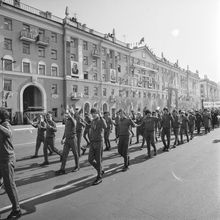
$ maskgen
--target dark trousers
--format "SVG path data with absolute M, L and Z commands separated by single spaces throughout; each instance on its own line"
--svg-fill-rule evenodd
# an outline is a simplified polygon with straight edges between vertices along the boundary
M 13 159 L 11 159 L 4 162 L 0 162 L 0 172 L 3 179 L 5 190 L 8 195 L 9 198 L 12 204 L 12 210 L 15 211 L 20 210 L 20 208 L 19 204 L 17 191 L 16 186 L 14 179 L 14 170 L 15 160 Z
M 103 146 L 103 141 L 98 141 L 100 142 L 90 142 L 90 145 L 88 159 L 89 163 L 95 168 L 97 172 L 97 175 L 100 179 L 102 176 L 102 166 L 101 161 L 102 163 Z
M 65 167 L 68 156 L 70 149 L 71 149 L 74 156 L 75 162 L 75 166 L 79 168 L 79 161 L 77 145 L 76 141 L 76 137 L 75 137 L 71 139 L 66 139 L 64 145 L 62 156 L 61 170 L 65 170 Z
M 154 150 L 155 155 L 156 153 L 157 149 L 156 151 L 155 140 L 155 135 L 154 137 L 155 131 L 148 131 L 144 134 L 147 144 L 148 157 L 149 156 L 151 156 L 151 144 Z
M 171 133 L 170 135 L 170 129 L 168 128 L 163 128 L 161 134 L 161 138 L 165 149 L 169 149 L 170 145 L 170 137 Z M 165 137 L 166 135 L 167 142 L 166 144 Z
M 189 128 L 189 133 L 191 137 L 191 140 L 194 136 L 195 125 L 194 127 L 194 125 L 190 125 Z
M 104 131 L 104 141 L 106 146 L 106 150 L 107 148 L 108 150 L 112 148 L 111 147 L 109 138 L 110 134 L 110 129 L 109 131 L 108 129 Z
M 199 125 L 196 126 L 197 130 L 197 134 L 200 134 L 201 126 Z
M 130 139 L 129 136 L 125 135 L 126 136 L 119 136 L 118 148 L 118 152 L 124 159 L 124 166 L 127 167 L 128 167 L 129 158 L 128 157 L 128 148 Z
M 189 142 L 188 130 L 185 128 L 180 128 L 180 135 L 181 143 L 183 143 L 183 135 L 184 133 L 187 139 L 187 142 Z
M 85 129 L 83 133 L 83 137 L 85 140 L 87 144 L 88 146 L 90 142 L 89 141 L 89 136 L 88 138 L 89 134 L 89 129 Z
M 77 134 L 77 147 L 79 158 L 81 155 L 80 151 L 81 149 L 81 145 L 82 135 L 82 131 L 77 131 L 76 136 Z
M 55 146 L 55 137 L 51 137 L 49 138 L 45 138 L 43 151 L 44 153 L 44 161 L 47 162 L 48 162 L 48 151 L 47 151 L 49 148 L 49 146 L 51 150 L 60 156 L 62 156 L 62 154 Z
M 175 147 L 178 143 L 179 145 L 179 137 L 178 139 L 179 133 L 179 128 L 175 128 L 173 129 L 175 141 L 174 140 L 174 145 Z

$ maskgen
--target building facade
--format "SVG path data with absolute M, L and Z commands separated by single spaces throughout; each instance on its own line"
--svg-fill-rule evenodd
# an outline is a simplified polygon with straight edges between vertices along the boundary
M 109 111 L 113 116 L 118 108 L 124 108 L 128 113 L 132 110 L 141 111 L 146 107 L 152 110 L 166 106 L 170 109 L 177 108 L 201 108 L 201 102 L 200 92 L 201 88 L 199 74 L 191 72 L 188 67 L 186 71 L 178 66 L 178 61 L 174 64 L 168 61 L 162 54 L 161 58 L 156 56 L 146 45 L 133 47 L 116 39 L 114 29 L 112 33 L 104 34 L 98 32 L 70 17 L 67 8 L 64 19 L 59 18 L 53 15 L 48 11 L 41 11 L 14 0 L 2 0 L 0 7 L 0 35 L 1 77 L 0 82 L 2 86 L 1 91 L 1 104 L 7 108 L 20 124 L 24 121 L 24 113 L 30 117 L 34 117 L 34 113 L 52 111 L 56 120 L 61 122 L 64 110 L 70 106 L 78 107 L 87 113 L 92 107 L 96 107 L 102 111 Z M 212 89 L 213 95 L 217 92 Z M 212 94 L 207 93 L 208 98 Z

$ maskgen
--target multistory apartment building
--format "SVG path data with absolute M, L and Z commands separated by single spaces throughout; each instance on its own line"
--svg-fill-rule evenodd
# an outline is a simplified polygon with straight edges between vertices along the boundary
M 152 110 L 166 106 L 170 108 L 197 108 L 201 107 L 199 74 L 190 71 L 188 67 L 186 71 L 178 66 L 178 61 L 174 64 L 168 61 L 162 54 L 161 58 L 156 56 L 146 45 L 133 47 L 116 39 L 115 30 L 107 34 L 100 33 L 70 17 L 67 8 L 64 19 L 58 18 L 48 11 L 44 12 L 23 4 L 17 0 L 2 0 L 0 6 L 0 38 L 1 76 L 0 82 L 2 86 L 1 93 L 1 104 L 9 109 L 12 115 L 16 117 L 18 123 L 23 123 L 25 114 L 32 117 L 39 112 L 53 111 L 55 120 L 62 120 L 64 110 L 71 106 L 82 108 L 83 112 L 88 112 L 92 107 L 96 107 L 102 111 L 109 111 L 113 116 L 118 108 L 124 108 L 128 113 L 132 110 L 141 111 L 146 107 Z

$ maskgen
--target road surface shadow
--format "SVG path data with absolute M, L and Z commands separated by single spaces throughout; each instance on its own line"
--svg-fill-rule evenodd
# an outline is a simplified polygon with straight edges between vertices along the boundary
M 24 202 L 20 201 L 21 205 L 20 206 L 22 210 L 22 216 L 30 215 L 31 214 L 37 211 L 37 206 L 42 204 L 50 202 L 70 195 L 85 189 L 89 187 L 97 187 L 92 185 L 92 184 L 96 177 L 92 178 L 92 176 L 88 179 L 89 176 L 83 176 L 85 177 L 81 177 L 73 182 L 72 181 L 69 182 L 63 185 L 58 185 L 54 187 L 54 189 L 58 189 L 62 187 L 66 186 L 70 184 L 74 184 L 74 182 L 84 181 L 74 185 L 70 188 L 55 192 L 48 195 L 45 195 L 39 198 L 34 199 L 30 201 Z M 114 170 L 113 170 L 104 175 L 103 178 L 104 179 L 115 174 L 119 172 L 121 172 L 121 168 L 119 168 Z M 0 213 L 0 214 L 4 214 L 8 212 L 10 210 L 8 209 L 4 211 Z M 85 181 L 82 180 L 85 179 Z M 29 198 L 25 199 L 26 200 Z
M 212 143 L 219 143 L 220 141 L 220 139 L 216 139 L 215 141 L 214 139 Z

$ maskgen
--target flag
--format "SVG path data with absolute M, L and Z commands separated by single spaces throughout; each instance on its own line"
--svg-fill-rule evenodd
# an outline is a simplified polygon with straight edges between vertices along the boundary
M 139 45 L 143 43 L 144 43 L 145 39 L 144 41 L 144 37 L 142 37 L 139 43 Z

